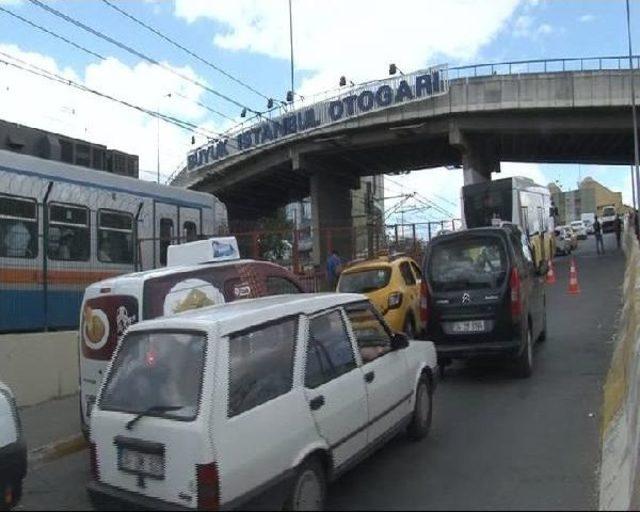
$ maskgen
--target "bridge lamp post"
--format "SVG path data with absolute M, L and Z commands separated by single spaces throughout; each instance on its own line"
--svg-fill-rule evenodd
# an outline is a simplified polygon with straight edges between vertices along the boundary
M 630 10 L 629 0 L 626 0 L 626 7 L 629 53 L 629 61 L 631 77 L 631 89 L 632 111 L 633 127 L 634 149 L 635 177 L 635 201 L 634 208 L 637 208 L 640 198 L 640 153 L 638 139 L 638 125 L 636 109 L 635 86 L 635 72 L 633 62 L 632 39 L 631 35 Z
M 339 82 L 339 86 L 342 87 L 346 86 L 347 84 L 347 80 L 345 76 L 341 76 Z M 348 81 L 351 87 L 355 87 L 355 85 L 353 81 L 349 80 Z

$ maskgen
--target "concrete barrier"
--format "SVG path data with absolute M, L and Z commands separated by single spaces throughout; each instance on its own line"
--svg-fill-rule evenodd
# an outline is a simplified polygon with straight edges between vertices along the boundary
M 57 398 L 77 392 L 79 371 L 78 366 L 77 331 L 0 335 L 0 379 L 12 388 L 19 406 L 33 405 L 53 398 Z
M 612 362 L 605 382 L 602 427 L 602 458 L 600 474 L 600 483 L 599 506 L 600 510 L 623 510 L 638 509 L 640 503 L 638 461 L 640 434 L 638 430 L 640 409 L 640 250 L 632 229 L 627 229 L 625 233 L 624 246 L 627 262 L 623 290 L 623 305 Z

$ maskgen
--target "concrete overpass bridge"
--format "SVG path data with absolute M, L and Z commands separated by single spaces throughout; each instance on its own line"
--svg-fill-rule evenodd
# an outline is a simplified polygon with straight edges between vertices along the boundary
M 633 142 L 631 114 L 631 75 L 628 57 L 604 57 L 589 59 L 563 59 L 528 61 L 449 68 L 436 67 L 406 75 L 359 85 L 276 117 L 264 118 L 249 126 L 238 126 L 225 140 L 215 141 L 190 153 L 188 167 L 177 176 L 173 184 L 213 193 L 227 205 L 230 221 L 256 219 L 291 201 L 311 196 L 315 228 L 350 226 L 350 190 L 358 186 L 360 176 L 444 166 L 462 166 L 466 183 L 489 180 L 493 171 L 499 172 L 501 161 L 549 163 L 626 164 L 633 163 Z M 637 101 L 640 105 L 640 57 L 634 57 Z

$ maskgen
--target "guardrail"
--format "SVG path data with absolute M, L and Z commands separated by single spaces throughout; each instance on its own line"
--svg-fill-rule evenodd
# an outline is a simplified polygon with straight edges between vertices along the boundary
M 602 455 L 600 476 L 599 510 L 635 510 L 640 506 L 639 486 L 640 480 L 638 474 L 639 464 L 640 432 L 638 426 L 640 410 L 640 251 L 632 226 L 627 226 L 624 246 L 627 262 L 623 290 L 623 307 L 616 339 L 616 344 L 604 387 L 604 394 L 602 428 Z

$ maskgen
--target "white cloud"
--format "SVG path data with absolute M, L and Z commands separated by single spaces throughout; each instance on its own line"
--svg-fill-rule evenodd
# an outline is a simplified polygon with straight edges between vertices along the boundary
M 310 93 L 334 86 L 341 75 L 345 75 L 355 82 L 385 76 L 389 62 L 394 62 L 406 72 L 448 59 L 471 60 L 482 47 L 492 40 L 513 13 L 520 0 L 494 0 L 487 2 L 464 0 L 404 0 L 395 4 L 382 0 L 336 1 L 293 0 L 295 62 L 297 69 L 311 71 L 311 80 L 300 89 Z M 175 14 L 190 22 L 203 18 L 217 21 L 226 27 L 226 32 L 215 35 L 214 44 L 226 49 L 248 51 L 282 59 L 289 59 L 289 21 L 287 0 L 238 0 L 231 2 L 224 0 L 175 0 Z
M 586 23 L 594 21 L 596 18 L 594 15 L 590 14 L 586 14 L 584 15 L 583 15 L 578 18 L 581 23 Z
M 155 170 L 158 132 L 157 120 L 149 116 L 113 102 L 24 72 L 0 63 L 0 118 L 106 145 L 111 148 L 139 155 L 141 170 Z M 79 74 L 69 68 L 61 68 L 54 59 L 43 54 L 24 51 L 14 45 L 0 44 L 0 51 L 97 90 L 151 110 L 174 116 L 197 124 L 206 112 L 192 102 L 199 99 L 202 92 L 198 87 L 147 63 L 139 63 L 131 67 L 114 58 L 91 64 Z M 160 154 L 162 174 L 168 175 L 184 160 L 190 148 L 191 134 L 175 126 L 160 122 Z M 185 75 L 203 81 L 188 67 L 174 69 Z M 154 175 L 141 173 L 142 178 L 153 179 Z M 166 97 L 169 92 L 178 93 L 188 99 L 174 95 Z M 216 129 L 209 124 L 206 128 Z
M 551 25 L 545 23 L 545 24 L 540 25 L 537 30 L 537 34 L 540 35 L 548 35 L 552 33 L 553 29 Z

